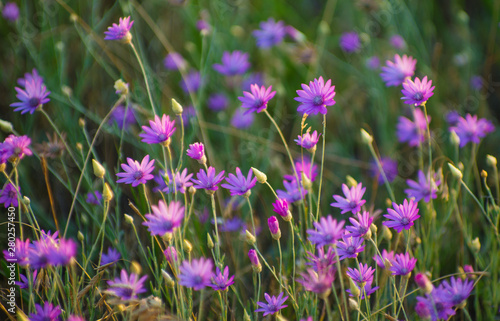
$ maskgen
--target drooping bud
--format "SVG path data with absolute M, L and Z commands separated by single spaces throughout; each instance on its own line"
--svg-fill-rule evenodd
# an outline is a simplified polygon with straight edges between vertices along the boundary
M 175 282 L 172 277 L 171 277 L 169 273 L 162 269 L 161 272 L 167 286 L 167 287 L 172 288 L 175 286 Z
M 184 248 L 185 252 L 189 254 L 190 253 L 191 253 L 193 248 L 191 243 L 187 240 L 185 239 L 183 240 Z
M 252 235 L 252 233 L 247 230 L 245 230 L 245 238 L 248 244 L 250 245 L 254 245 L 256 243 L 256 239 L 254 235 Z
M 9 122 L 4 120 L 0 119 L 0 130 L 1 130 L 7 133 L 11 133 L 13 131 L 13 127 L 12 123 Z
M 448 166 L 453 176 L 461 180 L 463 176 L 462 172 L 460 170 L 450 163 L 448 163 Z
M 173 112 L 177 115 L 182 115 L 183 111 L 183 107 L 174 99 L 172 99 L 172 108 Z
M 362 129 L 361 130 L 361 138 L 362 142 L 368 145 L 371 145 L 373 141 L 373 136 L 370 135 L 366 130 Z
M 127 214 L 124 214 L 125 223 L 126 221 L 127 223 L 132 225 L 134 224 L 134 220 L 133 217 Z

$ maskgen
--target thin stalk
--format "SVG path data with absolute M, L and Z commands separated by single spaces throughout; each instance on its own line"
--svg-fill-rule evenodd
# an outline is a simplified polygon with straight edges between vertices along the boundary
M 279 277 L 279 281 L 281 285 L 282 283 L 282 276 L 283 272 L 282 267 L 282 253 L 281 246 L 279 238 L 278 240 L 276 240 L 278 244 L 279 255 L 280 261 Z
M 325 144 L 326 124 L 326 114 L 324 114 L 323 117 L 323 125 L 322 146 L 322 157 L 321 161 L 320 178 L 318 191 L 318 195 L 317 208 L 315 221 L 318 221 L 319 217 L 320 207 L 321 194 L 323 177 L 324 162 L 325 156 Z M 311 162 L 311 165 L 314 160 L 314 158 Z M 309 205 L 312 206 L 312 204 Z
M 292 251 L 292 270 L 293 268 L 292 275 L 292 290 L 294 294 L 295 292 L 295 273 L 296 275 L 295 266 L 295 253 L 294 238 L 294 234 L 293 221 L 291 218 L 289 222 L 290 226 L 291 235 Z
M 152 108 L 153 113 L 155 116 L 157 115 L 153 101 L 149 84 L 145 69 L 141 59 L 133 43 L 131 42 L 130 41 L 130 45 L 137 59 L 141 69 L 144 79 L 145 82 L 148 95 Z
M 249 197 L 245 197 L 247 201 L 247 203 L 249 207 L 251 218 L 252 228 L 252 232 L 255 237 L 256 235 L 256 231 L 254 219 L 252 206 L 250 200 L 249 202 Z
M 218 230 L 218 225 L 216 212 L 215 199 L 213 192 L 211 195 L 210 193 L 212 209 L 214 222 L 215 227 L 216 237 L 215 244 L 216 242 L 216 250 L 217 264 L 220 265 L 221 270 L 222 268 L 222 262 L 220 262 L 220 242 Z
M 382 176 L 384 181 L 384 185 L 385 185 L 391 198 L 392 202 L 396 202 L 396 200 L 390 184 L 384 171 L 382 165 L 378 156 L 371 142 L 370 144 L 369 142 L 368 146 L 373 158 L 375 159 L 378 168 L 380 173 Z

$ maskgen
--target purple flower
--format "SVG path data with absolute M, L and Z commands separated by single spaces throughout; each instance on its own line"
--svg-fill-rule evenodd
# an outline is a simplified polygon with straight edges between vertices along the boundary
M 425 116 L 421 109 L 415 109 L 413 114 L 414 118 L 414 122 L 407 118 L 402 116 L 399 119 L 397 126 L 397 134 L 399 142 L 406 142 L 413 147 L 418 146 L 422 142 L 424 142 L 427 136 Z M 430 124 L 431 120 L 431 117 L 427 115 L 427 120 Z
M 174 265 L 176 261 L 177 263 L 178 257 L 178 255 L 176 250 L 174 246 L 168 246 L 163 252 L 167 261 L 168 262 L 172 265 Z
M 32 155 L 32 151 L 28 147 L 31 143 L 31 139 L 27 136 L 16 136 L 12 134 L 5 138 L 4 143 L 0 143 L 0 164 L 4 163 L 8 160 L 14 162 L 22 159 L 25 155 L 30 156 Z
M 320 76 L 319 79 L 315 79 L 309 83 L 309 86 L 302 84 L 302 90 L 298 90 L 296 91 L 299 96 L 293 99 L 301 103 L 298 108 L 297 111 L 301 113 L 306 113 L 309 115 L 315 115 L 319 113 L 324 115 L 328 112 L 326 106 L 331 106 L 335 104 L 334 98 L 335 94 L 335 86 L 331 86 L 331 79 L 324 83 L 323 77 Z
M 37 70 L 34 67 L 32 70 L 32 73 L 28 73 L 28 72 L 24 74 L 24 78 L 18 78 L 17 81 L 18 84 L 23 87 L 26 87 L 26 82 L 31 82 L 31 81 L 44 83 L 43 82 L 43 78 L 39 75 Z
M 359 265 L 358 269 L 348 268 L 348 270 L 346 273 L 349 277 L 361 287 L 364 287 L 365 284 L 372 281 L 373 279 L 373 274 L 376 270 L 371 267 L 370 267 L 366 264 L 359 263 Z
M 290 214 L 289 206 L 287 200 L 283 198 L 279 198 L 272 204 L 273 208 L 273 211 L 283 217 L 287 217 L 292 214 Z
M 109 122 L 108 122 L 111 126 L 114 122 L 117 125 L 118 129 L 122 130 L 126 130 L 132 125 L 136 123 L 136 119 L 135 114 L 133 110 L 129 104 L 128 108 L 127 109 L 124 105 L 120 105 L 115 108 L 115 109 L 110 116 Z
M 318 168 L 317 164 L 313 164 L 310 158 L 306 155 L 307 156 L 303 156 L 301 162 L 300 160 L 295 162 L 296 171 L 300 181 L 301 179 L 302 181 L 302 174 L 304 171 L 305 176 L 312 182 L 314 182 L 318 174 Z M 291 179 L 295 179 L 295 176 L 289 175 L 285 175 L 285 178 Z
M 335 268 L 331 267 L 333 268 L 323 269 L 317 271 L 312 268 L 307 269 L 305 273 L 300 274 L 302 278 L 297 280 L 297 282 L 301 283 L 306 291 L 317 293 L 324 297 L 328 296 L 331 291 L 332 284 L 335 278 Z
M 369 69 L 375 70 L 379 68 L 380 68 L 380 61 L 379 57 L 375 56 L 372 56 L 368 58 L 367 59 L 365 63 L 366 65 Z
M 415 258 L 410 258 L 409 253 L 404 253 L 406 254 L 397 254 L 395 255 L 395 259 L 391 261 L 392 266 L 390 267 L 390 271 L 392 271 L 392 275 L 399 275 L 404 276 L 409 275 L 414 268 L 417 261 L 417 259 Z
M 444 291 L 442 293 L 447 295 L 447 301 L 453 305 L 459 305 L 469 297 L 472 291 L 474 286 L 474 282 L 468 279 L 464 280 L 459 278 L 451 277 L 449 284 L 448 281 L 444 281 L 442 284 Z
M 101 192 L 97 191 L 93 191 L 95 192 L 88 192 L 86 195 L 86 202 L 89 204 L 97 205 L 101 205 L 102 197 L 102 196 Z
M 402 50 L 406 48 L 406 43 L 403 37 L 397 34 L 394 35 L 390 37 L 390 43 L 395 49 Z
M 286 36 L 287 34 L 293 41 L 303 43 L 306 39 L 305 35 L 301 32 L 292 26 L 288 25 L 285 27 Z
M 356 213 L 358 220 L 352 217 L 348 219 L 351 222 L 352 226 L 347 226 L 345 231 L 349 232 L 349 236 L 356 237 L 363 237 L 369 230 L 374 218 L 370 216 L 370 212 L 364 211 L 361 215 L 358 211 L 357 215 Z
M 389 253 L 386 249 L 383 249 L 381 255 L 383 256 L 381 256 L 377 254 L 372 258 L 376 261 L 377 265 L 383 269 L 387 268 L 386 267 L 386 261 L 391 262 L 394 260 L 394 251 L 390 251 Z
M 261 266 L 260 262 L 259 261 L 257 253 L 254 249 L 250 249 L 248 253 L 248 256 L 252 265 L 252 266 L 256 267 Z
M 24 79 L 24 89 L 18 87 L 14 87 L 17 92 L 16 97 L 21 101 L 14 103 L 10 104 L 11 107 L 15 107 L 14 111 L 21 111 L 21 115 L 28 112 L 33 115 L 36 109 L 41 108 L 45 104 L 51 100 L 47 96 L 51 93 L 46 88 L 41 77 L 32 77 Z
M 49 260 L 49 264 L 54 266 L 67 265 L 71 262 L 72 259 L 76 256 L 77 252 L 77 244 L 71 239 L 59 239 L 59 243 L 55 245 L 53 249 L 50 250 L 48 254 L 50 258 Z M 32 266 L 34 267 L 34 263 Z
M 297 144 L 303 148 L 307 149 L 312 151 L 314 147 L 314 150 L 319 139 L 319 136 L 316 130 L 312 133 L 311 135 L 309 131 L 305 133 L 301 136 L 300 134 L 297 139 L 294 140 Z
M 403 229 L 409 230 L 414 224 L 414 221 L 420 217 L 418 214 L 419 210 L 417 207 L 418 203 L 413 201 L 411 198 L 409 202 L 405 199 L 403 204 L 399 205 L 393 202 L 393 209 L 387 208 L 388 214 L 384 215 L 388 220 L 383 222 L 383 226 L 384 225 L 390 228 L 394 228 L 399 234 Z
M 16 188 L 10 183 L 6 183 L 0 193 L 0 204 L 4 204 L 4 207 L 7 208 L 11 206 L 16 207 L 18 206 L 18 198 Z
M 279 21 L 275 22 L 274 18 L 270 18 L 266 21 L 260 22 L 260 29 L 252 31 L 252 35 L 256 38 L 257 46 L 260 48 L 269 48 L 280 43 L 286 35 L 286 30 L 283 21 Z
M 447 123 L 451 126 L 456 126 L 459 121 L 459 120 L 461 117 L 457 110 L 451 110 L 453 111 L 449 111 L 445 116 L 445 119 Z
M 86 320 L 82 317 L 78 316 L 70 315 L 67 320 L 68 321 L 84 321 Z
M 249 109 L 244 113 L 247 114 L 253 112 L 259 113 L 267 108 L 268 103 L 275 95 L 277 91 L 271 91 L 273 86 L 269 86 L 266 90 L 265 86 L 259 87 L 256 83 L 251 86 L 251 93 L 246 91 L 243 92 L 243 97 L 237 97 L 242 103 L 242 108 Z
M 109 247 L 107 253 L 102 253 L 101 258 L 101 265 L 106 265 L 118 261 L 121 257 L 120 253 L 115 249 L 111 247 Z
M 475 75 L 470 78 L 470 85 L 472 89 L 479 90 L 485 85 L 482 77 L 478 75 Z
M 342 184 L 342 188 L 345 198 L 339 195 L 332 195 L 336 202 L 329 204 L 333 207 L 341 208 L 341 214 L 343 214 L 350 211 L 354 214 L 361 211 L 361 207 L 365 204 L 366 201 L 362 199 L 366 189 L 366 187 L 362 187 L 362 183 L 358 183 L 357 185 L 352 187 L 350 190 L 346 184 Z
M 190 262 L 185 260 L 179 268 L 180 272 L 179 279 L 179 284 L 198 291 L 211 284 L 211 278 L 213 274 L 213 264 L 210 259 L 206 259 L 202 257 L 203 258 L 198 259 L 194 259 Z
M 403 190 L 407 194 L 409 198 L 413 197 L 417 203 L 419 201 L 423 198 L 425 202 L 429 202 L 431 198 L 433 199 L 437 198 L 437 188 L 440 184 L 440 180 L 435 181 L 434 177 L 437 175 L 433 174 L 429 183 L 429 175 L 425 174 L 422 170 L 419 170 L 418 175 L 418 182 L 408 179 L 406 182 L 410 188 Z
M 312 266 L 312 269 L 317 272 L 320 272 L 324 270 L 328 270 L 334 268 L 334 264 L 336 263 L 336 254 L 333 247 L 329 246 L 327 252 L 325 253 L 324 247 L 316 247 L 318 254 L 316 255 L 310 252 L 307 252 L 307 258 L 309 262 L 306 262 L 306 265 Z
M 480 144 L 480 139 L 484 137 L 495 129 L 493 125 L 489 120 L 481 118 L 482 119 L 478 119 L 477 115 L 467 114 L 465 118 L 459 116 L 457 123 L 453 126 L 449 128 L 450 131 L 454 131 L 460 139 L 460 148 L 464 147 L 467 143 L 471 142 L 476 144 Z
M 17 20 L 19 17 L 19 9 L 16 3 L 14 2 L 6 2 L 2 10 L 2 16 L 6 19 L 13 22 Z
M 225 266 L 223 274 L 220 270 L 219 267 L 216 267 L 216 273 L 212 276 L 211 280 L 211 284 L 208 285 L 217 291 L 225 291 L 229 288 L 228 287 L 234 284 L 234 275 L 229 278 L 229 271 L 227 266 Z
M 398 161 L 394 160 L 389 157 L 382 157 L 380 160 L 381 165 L 385 175 L 388 181 L 391 182 L 398 176 Z M 370 163 L 370 170 L 371 176 L 378 180 L 378 184 L 384 184 L 384 179 L 380 172 L 376 161 L 375 160 Z
M 163 62 L 166 69 L 171 70 L 182 70 L 186 68 L 187 67 L 187 63 L 186 62 L 180 54 L 176 52 L 172 52 L 167 55 Z
M 122 169 L 126 172 L 121 172 L 116 174 L 117 176 L 122 178 L 118 179 L 117 182 L 118 183 L 132 184 L 132 187 L 136 187 L 140 184 L 145 184 L 149 180 L 153 179 L 155 177 L 151 173 L 154 169 L 154 165 L 155 159 L 149 161 L 149 155 L 146 155 L 143 159 L 141 163 L 137 161 L 130 158 L 127 158 L 128 165 L 124 164 L 121 164 Z
M 380 75 L 382 79 L 386 84 L 387 87 L 392 86 L 399 86 L 404 82 L 407 77 L 411 77 L 414 73 L 416 61 L 413 57 L 409 57 L 405 55 L 401 58 L 397 53 L 394 57 L 394 62 L 387 60 L 386 62 L 386 66 L 382 67 L 382 71 Z
M 30 283 L 30 281 L 27 276 L 20 274 L 19 273 L 20 281 L 15 281 L 15 284 L 21 289 L 29 289 Z M 36 282 L 36 279 L 38 272 L 39 271 L 35 270 L 34 271 L 32 274 L 31 283 L 32 281 L 33 287 Z
M 432 86 L 432 80 L 427 81 L 427 76 L 425 76 L 421 81 L 417 76 L 414 82 L 409 78 L 404 81 L 402 85 L 403 85 L 402 93 L 403 95 L 402 100 L 405 100 L 404 103 L 409 104 L 414 104 L 415 106 L 419 106 L 426 102 L 434 94 L 433 91 L 436 86 Z
M 358 52 L 361 48 L 361 43 L 359 35 L 355 32 L 354 31 L 352 32 L 347 32 L 342 34 L 339 41 L 339 44 L 341 48 L 344 52 L 349 53 Z
M 270 231 L 273 236 L 273 238 L 276 237 L 279 239 L 280 235 L 281 237 L 281 232 L 279 227 L 279 223 L 275 215 L 268 218 L 268 226 Z
M 229 102 L 227 96 L 221 93 L 217 94 L 214 94 L 209 97 L 207 101 L 207 106 L 213 111 L 218 112 L 216 111 L 221 111 L 227 109 L 229 105 Z
M 365 294 L 367 298 L 368 297 L 378 289 L 380 288 L 378 286 L 374 287 L 372 287 L 373 280 L 365 283 L 364 288 L 362 292 L 359 286 L 360 285 L 355 284 L 355 285 L 360 291 L 361 296 L 360 297 L 362 300 L 365 299 Z M 348 288 L 347 291 L 350 295 L 350 296 L 354 296 L 351 292 L 350 288 L 349 290 Z
M 168 194 L 170 193 L 179 192 L 183 194 L 185 193 L 187 188 L 193 185 L 191 181 L 193 174 L 187 174 L 187 167 L 181 172 L 176 172 L 174 177 L 169 170 L 168 175 L 167 173 L 169 184 L 167 185 L 163 177 L 164 172 L 160 171 L 160 175 L 154 178 L 159 184 L 158 189 Z M 175 180 L 175 189 L 174 186 L 174 178 Z M 159 179 L 156 178 L 159 177 Z
M 197 71 L 192 71 L 187 74 L 183 80 L 181 80 L 180 85 L 182 89 L 185 93 L 196 93 L 202 84 L 202 79 L 200 73 Z
M 45 268 L 49 266 L 68 265 L 77 252 L 77 246 L 75 242 L 70 239 L 68 240 L 58 238 L 58 231 L 52 235 L 43 231 L 42 231 L 40 239 L 31 244 L 28 251 L 28 262 L 33 269 Z
M 316 230 L 308 229 L 307 232 L 309 234 L 308 238 L 311 243 L 316 244 L 317 247 L 321 247 L 330 244 L 334 244 L 343 236 L 344 232 L 343 227 L 345 222 L 343 220 L 338 223 L 336 219 L 333 219 L 331 215 L 326 217 L 321 217 L 319 222 L 312 222 Z
M 169 116 L 163 114 L 161 121 L 159 116 L 155 115 L 155 119 L 149 121 L 150 127 L 142 126 L 144 133 L 140 133 L 139 136 L 142 137 L 142 142 L 149 144 L 161 144 L 166 146 L 170 143 L 170 139 L 174 132 L 176 128 L 174 127 L 175 123 L 175 120 L 170 121 Z
M 339 261 L 343 260 L 347 258 L 356 258 L 360 252 L 361 252 L 366 248 L 363 244 L 364 239 L 359 237 L 352 237 L 348 234 L 343 236 L 342 241 L 337 242 L 337 253 L 339 256 Z
M 287 202 L 292 203 L 303 199 L 307 193 L 307 192 L 308 191 L 303 188 L 299 188 L 299 185 L 295 179 L 295 178 L 290 179 L 292 180 L 286 180 L 288 179 L 283 180 L 283 184 L 285 188 L 285 191 L 280 189 L 276 190 L 277 194 L 280 199 L 285 199 Z
M 204 146 L 203 143 L 197 142 L 198 143 L 190 144 L 186 154 L 191 158 L 198 161 L 202 161 L 202 163 L 206 162 L 206 158 L 204 150 Z
M 242 82 L 242 90 L 245 91 L 251 91 L 251 85 L 255 84 L 259 86 L 259 87 L 264 85 L 264 77 L 262 73 L 250 73 Z
M 148 276 L 144 276 L 139 279 L 138 275 L 132 272 L 129 277 L 125 269 L 122 269 L 120 275 L 121 276 L 107 282 L 109 286 L 108 290 L 106 292 L 121 298 L 124 301 L 133 299 L 137 299 L 137 294 L 146 292 L 146 289 L 144 289 L 144 283 Z
M 223 221 L 219 222 L 218 229 L 219 227 L 219 231 L 228 232 L 233 232 L 241 230 L 242 226 L 243 226 L 243 222 L 240 218 L 236 217 L 232 218 L 230 218 Z
M 231 125 L 236 128 L 241 129 L 246 129 L 250 127 L 253 123 L 255 119 L 255 115 L 252 113 L 248 113 L 248 111 L 241 108 L 238 108 L 234 113 L 231 119 Z
M 203 19 L 197 20 L 196 27 L 201 33 L 206 35 L 206 34 L 210 33 L 211 29 L 211 25 L 205 20 Z
M 29 251 L 32 246 L 29 239 L 25 239 L 24 241 L 19 240 L 21 239 L 16 238 L 15 243 L 15 251 L 11 252 L 7 250 L 3 250 L 4 258 L 7 261 L 16 261 L 16 263 L 23 267 L 29 264 Z
M 119 18 L 119 24 L 113 23 L 111 27 L 108 27 L 108 30 L 104 32 L 105 36 L 104 40 L 121 40 L 127 43 L 131 42 L 132 36 L 130 30 L 134 22 L 135 21 L 130 21 L 130 16 L 123 18 Z
M 228 76 L 232 76 L 242 74 L 244 74 L 250 66 L 250 64 L 248 61 L 248 53 L 244 53 L 240 51 L 233 51 L 232 53 L 225 51 L 222 57 L 222 64 L 214 64 L 213 67 L 216 71 L 224 75 Z
M 150 231 L 151 235 L 157 235 L 162 236 L 166 233 L 173 233 L 174 229 L 180 226 L 183 218 L 184 218 L 184 207 L 181 202 L 173 201 L 168 205 L 162 200 L 159 200 L 158 206 L 152 205 L 152 209 L 153 213 L 147 214 L 144 216 L 149 220 L 141 224 L 148 226 L 148 230 Z
M 236 171 L 236 176 L 230 172 L 225 179 L 227 183 L 221 184 L 221 187 L 225 188 L 229 190 L 232 196 L 237 195 L 241 195 L 246 197 L 250 196 L 250 191 L 255 185 L 257 181 L 257 177 L 253 177 L 253 172 L 250 168 L 246 178 L 241 171 L 237 166 Z
M 265 293 L 264 296 L 267 302 L 268 303 L 261 302 L 257 302 L 257 305 L 261 307 L 257 309 L 253 312 L 264 312 L 264 316 L 268 315 L 269 314 L 273 314 L 286 307 L 288 306 L 283 304 L 285 303 L 285 302 L 288 298 L 288 296 L 283 297 L 283 292 L 281 292 L 278 296 L 278 297 L 273 296 L 269 296 L 269 294 Z
M 224 170 L 217 174 L 215 169 L 211 165 L 207 171 L 201 169 L 196 175 L 197 179 L 192 179 L 195 188 L 201 189 L 205 189 L 207 191 L 211 191 L 215 192 L 218 188 L 217 184 L 219 184 L 224 178 Z
M 427 294 L 425 298 L 423 297 L 417 296 L 417 300 L 418 302 L 415 308 L 418 315 L 422 318 L 428 318 L 430 317 L 432 321 L 437 321 L 438 319 L 442 319 L 447 320 L 457 312 L 453 309 L 453 305 L 447 299 L 447 295 L 442 287 L 434 289 L 431 294 Z
M 55 306 L 55 307 L 50 303 L 49 302 L 45 302 L 43 306 L 36 304 L 35 305 L 36 312 L 34 313 L 30 313 L 29 318 L 30 321 L 59 321 L 60 319 L 61 310 L 59 306 Z

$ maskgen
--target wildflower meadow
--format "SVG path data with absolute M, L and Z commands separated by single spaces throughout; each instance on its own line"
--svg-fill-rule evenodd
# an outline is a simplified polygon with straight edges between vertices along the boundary
M 0 243 L 0 319 L 41 321 L 152 320 L 348 320 L 500 320 L 500 182 L 497 159 L 500 155 L 500 1 L 319 0 L 303 1 L 194 0 L 102 1 L 53 0 L 11 1 L 0 2 L 0 93 Z

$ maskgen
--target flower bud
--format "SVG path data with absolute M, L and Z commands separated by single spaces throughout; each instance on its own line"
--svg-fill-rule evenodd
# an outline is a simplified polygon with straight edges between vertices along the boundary
M 370 135 L 366 130 L 362 129 L 361 130 L 361 138 L 362 142 L 368 145 L 371 145 L 373 141 L 373 136 Z
M 378 230 L 377 226 L 373 223 L 370 225 L 370 229 L 373 234 L 376 234 Z
M 245 308 L 244 313 L 243 320 L 246 321 L 252 321 L 252 320 L 247 311 L 246 310 Z
M 172 99 L 172 108 L 173 112 L 177 115 L 182 115 L 183 111 L 183 107 L 174 99 Z
M 133 225 L 134 221 L 133 217 L 127 214 L 124 214 L 125 223 L 126 221 L 129 224 Z
M 262 271 L 262 267 L 260 263 L 258 258 L 257 253 L 254 249 L 250 249 L 248 253 L 249 258 L 252 265 L 252 267 L 255 273 L 259 273 Z
M 191 253 L 193 248 L 192 245 L 188 240 L 184 239 L 183 241 L 184 247 L 184 251 L 189 254 L 190 253 Z
M 1 130 L 7 133 L 11 133 L 13 131 L 13 127 L 12 123 L 9 122 L 4 120 L 0 119 L 0 130 Z
M 207 244 L 209 249 L 213 249 L 214 248 L 214 244 L 212 239 L 209 233 L 207 233 Z
M 167 287 L 172 288 L 175 286 L 175 282 L 172 277 L 171 277 L 169 273 L 162 269 L 161 272 L 167 286 Z
M 351 292 L 351 294 L 355 297 L 359 297 L 361 292 L 360 291 L 359 287 L 357 286 L 353 280 L 349 277 L 349 288 Z
M 450 140 L 453 146 L 459 146 L 460 144 L 460 139 L 458 135 L 457 135 L 455 131 L 451 131 L 450 138 Z
M 131 272 L 136 274 L 139 275 L 142 273 L 142 267 L 139 262 L 135 261 L 132 261 L 130 268 L 130 270 Z
M 4 172 L 6 168 L 7 164 L 6 166 L 6 163 L 1 163 L 0 166 L 0 173 Z
M 460 170 L 450 163 L 448 163 L 448 166 L 453 176 L 461 180 L 463 176 L 462 172 Z
M 77 236 L 78 240 L 81 242 L 85 241 L 84 240 L 84 236 L 81 231 L 78 231 Z
M 309 179 L 305 173 L 306 172 L 302 172 L 301 174 L 302 184 L 305 189 L 309 191 L 311 191 L 312 184 L 310 179 Z
M 97 161 L 94 159 L 92 159 L 93 171 L 95 176 L 102 179 L 104 176 L 106 172 L 105 168 Z
M 83 145 L 81 143 L 77 142 L 76 145 L 76 149 L 80 151 L 84 150 L 83 149 Z
M 349 298 L 348 301 L 348 305 L 350 310 L 357 310 L 355 311 L 359 310 L 359 306 L 357 302 L 357 301 L 352 298 Z
M 86 123 L 84 119 L 85 118 L 79 118 L 78 123 L 81 128 L 85 127 Z
M 31 199 L 26 196 L 23 196 L 22 203 L 26 206 L 30 206 L 31 201 L 29 200 Z
M 251 167 L 252 170 L 254 175 L 256 176 L 258 182 L 262 184 L 265 184 L 267 181 L 267 175 L 257 169 L 253 167 Z
M 164 240 L 166 244 L 170 244 L 172 239 L 173 239 L 173 234 L 170 232 L 166 232 L 163 236 L 162 234 L 162 239 Z
M 114 195 L 108 183 L 105 183 L 103 187 L 103 197 L 104 201 L 108 202 L 112 200 L 114 196 Z
M 496 167 L 497 165 L 497 158 L 491 155 L 487 155 L 486 157 L 486 161 L 488 165 L 492 167 Z
M 170 265 L 175 265 L 175 263 L 178 259 L 178 257 L 177 250 L 172 246 L 168 246 L 163 252 L 168 263 L 172 264 Z
M 392 233 L 389 228 L 384 225 L 383 225 L 382 229 L 383 229 L 382 233 L 382 237 L 389 241 L 392 239 Z
M 348 175 L 347 174 L 346 179 L 347 185 L 350 187 L 354 187 L 358 185 L 358 183 L 352 176 Z
M 488 177 L 488 173 L 484 170 L 482 170 L 480 174 L 482 178 L 487 178 Z
M 196 193 L 197 189 L 195 187 L 191 186 L 188 188 L 188 192 L 192 195 L 194 195 Z
M 472 266 L 470 265 L 465 265 L 463 268 L 463 270 L 466 275 L 466 277 L 473 279 L 476 279 L 477 277 L 475 273 L 474 275 L 474 270 Z
M 433 287 L 432 283 L 424 273 L 420 273 L 420 272 L 415 275 L 415 281 L 417 285 L 424 293 L 429 294 L 433 291 L 434 287 Z
M 123 96 L 124 96 L 128 95 L 129 91 L 129 84 L 124 82 L 122 79 L 118 79 L 114 84 L 114 87 L 116 91 L 116 94 Z
M 478 253 L 479 252 L 481 248 L 481 244 L 478 237 L 476 237 L 476 238 L 472 240 L 471 244 L 471 248 L 474 252 Z
M 247 230 L 245 230 L 245 237 L 246 241 L 250 244 L 248 245 L 252 245 L 256 243 L 256 239 L 254 235 L 252 235 L 252 233 Z
M 280 230 L 278 221 L 276 217 L 275 216 L 271 216 L 268 220 L 268 225 L 273 238 L 273 239 L 278 240 L 279 240 L 281 236 L 281 232 Z

